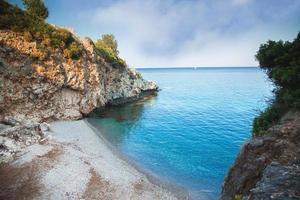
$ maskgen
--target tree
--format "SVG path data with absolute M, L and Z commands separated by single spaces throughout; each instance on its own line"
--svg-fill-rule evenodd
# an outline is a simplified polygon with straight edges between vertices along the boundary
M 274 83 L 277 88 L 277 90 L 280 94 L 284 102 L 288 107 L 294 107 L 300 108 L 299 102 L 300 84 L 300 32 L 297 37 L 294 41 L 290 42 L 288 41 L 284 42 L 280 41 L 269 41 L 265 44 L 261 45 L 259 50 L 256 55 L 256 59 L 259 61 L 261 68 L 265 70 L 268 76 Z
M 113 34 L 103 34 L 101 38 L 96 41 L 96 47 L 100 49 L 103 49 L 110 50 L 116 55 L 118 55 L 119 54 L 117 41 L 116 40 Z
M 49 13 L 47 8 L 44 4 L 43 0 L 23 0 L 23 3 L 28 13 L 34 16 L 41 17 L 39 18 L 46 19 L 48 17 Z
M 253 131 L 254 135 L 260 135 L 279 120 L 286 112 L 293 110 L 300 110 L 300 32 L 297 37 L 292 42 L 286 41 L 287 42 L 279 41 L 269 41 L 265 44 L 261 45 L 256 55 L 256 58 L 259 62 L 261 68 L 266 71 L 267 75 L 276 87 L 274 91 L 275 96 L 268 108 L 257 117 L 254 121 L 253 127 Z

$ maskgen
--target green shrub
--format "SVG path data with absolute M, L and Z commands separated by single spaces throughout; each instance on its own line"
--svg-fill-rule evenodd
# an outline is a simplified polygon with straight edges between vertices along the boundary
M 256 55 L 256 59 L 259 61 L 261 69 L 265 70 L 269 78 L 275 85 L 276 89 L 274 90 L 275 96 L 272 102 L 268 108 L 257 117 L 255 119 L 253 123 L 253 136 L 258 136 L 263 134 L 268 128 L 277 123 L 280 118 L 287 112 L 291 110 L 300 110 L 300 31 L 298 35 L 294 42 L 273 41 L 269 41 L 265 44 L 261 45 Z
M 43 0 L 23 0 L 23 3 L 25 7 L 27 12 L 31 15 L 34 15 L 43 19 L 45 19 L 47 18 L 49 14 L 48 10 L 44 4 Z
M 100 39 L 97 40 L 95 45 L 96 45 L 97 48 L 101 49 L 105 49 L 110 51 L 114 54 L 117 55 L 119 54 L 117 40 L 116 40 L 114 35 L 112 34 L 103 34 Z
M 82 47 L 77 45 L 75 42 L 72 42 L 64 51 L 64 56 L 68 58 L 70 58 L 74 60 L 76 60 L 80 59 L 81 54 L 82 50 Z
M 253 124 L 253 136 L 261 136 L 265 134 L 268 128 L 272 126 L 273 125 L 275 125 L 285 112 L 285 109 L 280 106 L 281 105 L 276 104 L 272 104 L 264 111 L 260 113 L 260 115 L 254 119 Z
M 31 15 L 15 6 L 11 5 L 4 1 L 0 0 L 0 29 L 7 30 L 11 30 L 17 32 L 23 33 L 24 37 L 27 41 L 36 41 L 38 45 L 37 46 L 41 51 L 46 58 L 49 52 L 53 52 L 57 50 L 64 53 L 64 50 L 67 49 L 69 58 L 76 59 L 80 58 L 83 50 L 82 45 L 78 42 L 77 42 L 73 36 L 67 29 L 57 28 L 47 23 L 41 18 L 35 15 Z
M 97 54 L 104 58 L 106 62 L 110 63 L 112 66 L 121 68 L 126 66 L 126 62 L 122 59 L 117 56 L 111 49 L 105 48 L 100 48 L 96 46 L 96 50 Z
M 112 66 L 117 67 L 121 67 L 121 68 L 126 66 L 126 62 L 118 56 L 119 51 L 117 50 L 118 45 L 114 35 L 110 34 L 105 34 L 101 36 L 101 38 L 96 41 L 95 45 L 97 54 L 104 58 L 106 62 L 110 63 Z
M 241 195 L 235 195 L 234 198 L 234 200 L 243 200 L 243 196 Z

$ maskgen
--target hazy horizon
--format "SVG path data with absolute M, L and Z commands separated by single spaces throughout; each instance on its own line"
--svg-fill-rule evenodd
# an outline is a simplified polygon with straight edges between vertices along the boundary
M 193 66 L 195 67 L 187 66 L 174 66 L 176 67 L 168 66 L 147 66 L 133 67 L 129 66 L 130 68 L 143 69 L 169 69 L 186 68 L 192 68 L 190 69 L 198 68 L 196 69 L 201 68 L 259 68 L 259 66 L 248 66 L 244 65 L 246 66 Z

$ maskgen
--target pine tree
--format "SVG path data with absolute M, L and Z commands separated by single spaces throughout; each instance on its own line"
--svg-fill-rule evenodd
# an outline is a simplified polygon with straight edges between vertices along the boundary
M 32 15 L 45 19 L 48 17 L 49 13 L 47 8 L 44 4 L 43 0 L 23 0 L 23 3 L 25 7 L 27 12 Z

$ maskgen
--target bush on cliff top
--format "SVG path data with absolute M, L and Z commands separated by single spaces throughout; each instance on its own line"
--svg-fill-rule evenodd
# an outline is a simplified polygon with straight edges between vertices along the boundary
M 110 51 L 116 55 L 120 54 L 119 53 L 118 48 L 118 44 L 116 40 L 114 35 L 112 34 L 103 34 L 100 39 L 97 40 L 95 44 L 97 48 L 110 50 Z
M 3 0 L 0 0 L 0 29 L 5 30 L 11 30 L 15 32 L 19 32 L 23 34 L 26 40 L 31 41 L 37 41 L 37 47 L 42 51 L 44 55 L 43 57 L 47 57 L 48 53 L 53 52 L 56 50 L 63 52 L 66 57 L 74 59 L 79 59 L 83 49 L 82 45 L 78 42 L 77 42 L 73 36 L 67 29 L 57 28 L 45 22 L 41 16 L 30 14 L 31 11 L 26 12 L 20 9 L 16 6 L 11 5 Z
M 124 67 L 126 66 L 126 62 L 118 56 L 119 51 L 118 50 L 117 48 L 118 46 L 117 42 L 115 38 L 112 34 L 103 34 L 101 38 L 97 40 L 95 44 L 96 48 L 96 52 L 106 60 L 106 62 L 110 63 L 111 64 L 115 67 Z
M 254 119 L 253 126 L 253 135 L 258 136 L 264 134 L 267 129 L 278 122 L 279 119 L 287 112 L 291 110 L 300 110 L 300 31 L 298 35 L 293 42 L 285 41 L 287 42 L 279 41 L 269 41 L 265 44 L 261 45 L 256 55 L 256 58 L 259 62 L 261 68 L 265 70 L 270 80 L 274 83 L 276 87 L 274 91 L 275 96 L 266 110 L 262 112 L 259 116 Z

